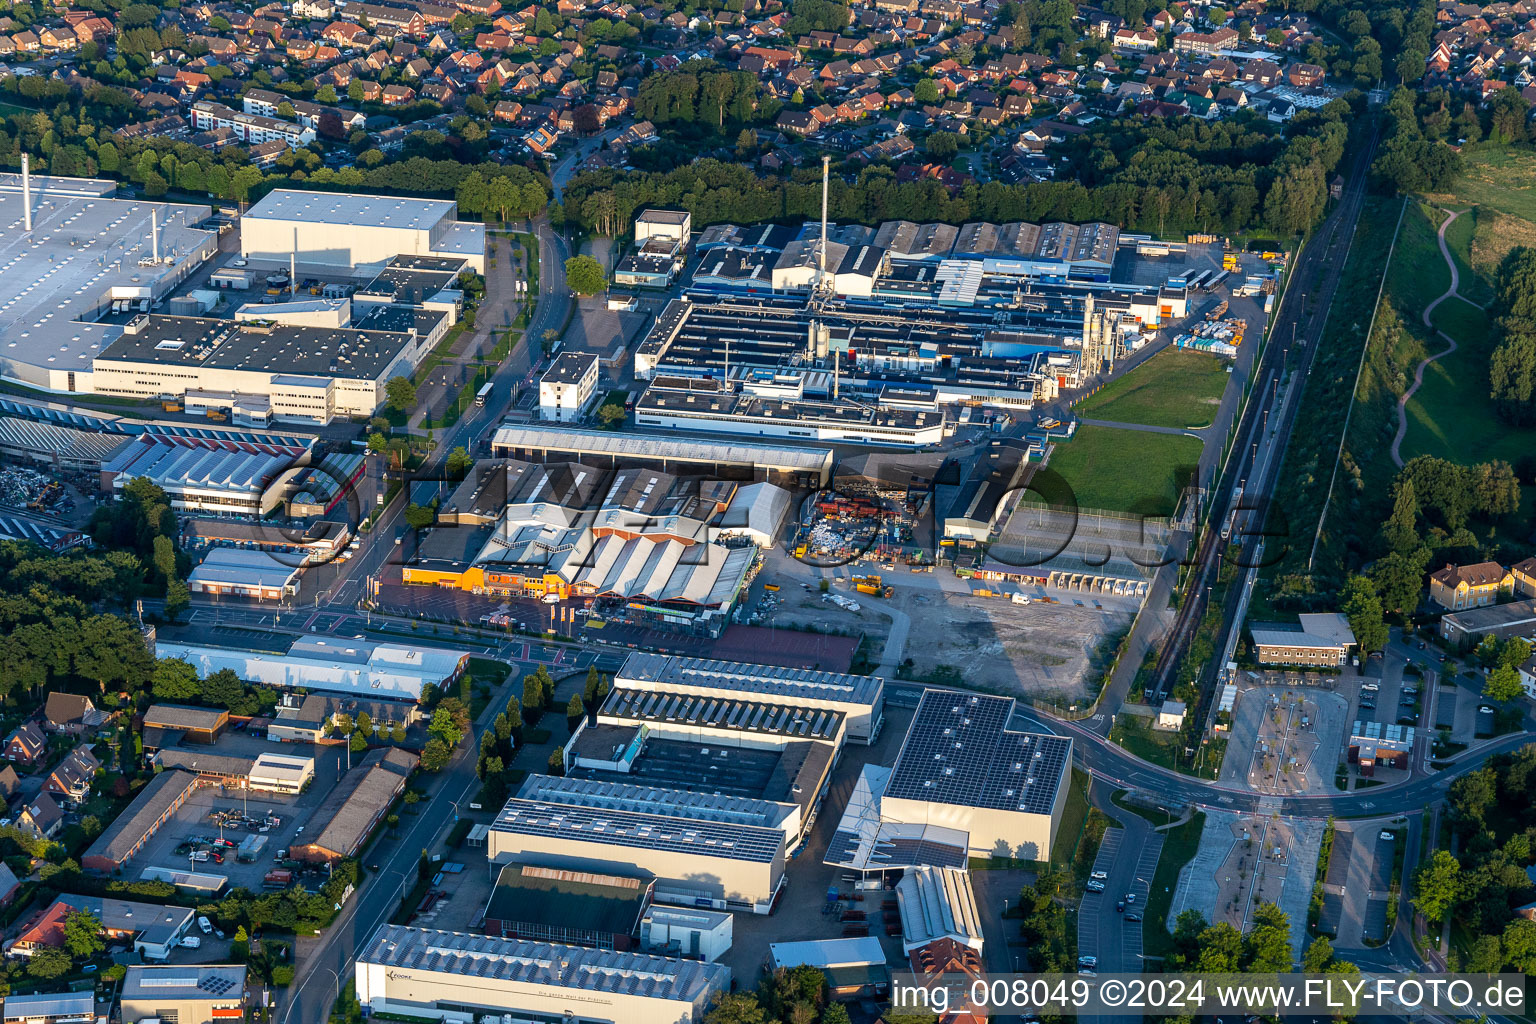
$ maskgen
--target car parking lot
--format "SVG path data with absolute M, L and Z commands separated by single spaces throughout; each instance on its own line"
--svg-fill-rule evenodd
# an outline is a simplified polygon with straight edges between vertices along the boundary
M 260 893 L 268 872 L 282 866 L 280 854 L 302 836 L 305 823 L 333 787 L 338 775 L 335 762 L 339 748 L 317 748 L 315 781 L 298 796 L 243 791 L 224 787 L 203 787 L 194 792 L 171 820 L 161 827 L 124 871 L 133 878 L 148 867 L 188 870 L 228 878 L 228 888 L 242 887 Z M 254 835 L 266 839 L 252 861 L 243 861 L 237 854 L 240 844 Z M 288 866 L 294 873 L 294 882 L 304 883 L 313 872 L 323 882 L 325 870 Z M 206 859 L 194 859 L 201 853 Z

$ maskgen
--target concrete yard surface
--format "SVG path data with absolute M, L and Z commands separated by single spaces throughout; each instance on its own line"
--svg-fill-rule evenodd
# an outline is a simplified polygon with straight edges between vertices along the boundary
M 1246 815 L 1208 810 L 1197 853 L 1182 872 L 1169 912 L 1170 923 L 1184 910 L 1197 909 L 1208 922 L 1226 921 L 1243 932 L 1252 926 L 1253 912 L 1261 903 L 1273 903 L 1288 915 L 1293 948 L 1304 949 L 1307 941 L 1307 915 L 1324 823 L 1318 820 Z
M 777 550 L 768 554 L 768 569 L 782 588 L 772 615 L 772 624 L 869 638 L 869 660 L 906 678 L 944 682 L 952 670 L 970 687 L 997 693 L 1070 703 L 1091 697 L 1090 685 L 1101 676 L 1112 646 L 1134 620 L 1137 598 L 1052 592 L 1052 604 L 1038 600 L 1044 591 L 1033 587 L 1030 605 L 1015 604 L 1007 598 L 974 596 L 973 581 L 956 578 L 948 568 L 916 574 L 903 565 L 882 575 L 894 588 L 891 598 L 870 598 L 853 590 L 849 577 L 883 570 L 878 566 L 851 565 L 825 569 L 806 565 Z M 829 600 L 832 593 L 858 601 L 858 611 L 846 610 Z M 831 584 L 826 599 L 818 588 L 824 578 Z M 893 634 L 892 621 L 905 617 L 905 623 Z M 976 582 L 975 589 L 996 589 L 997 585 Z

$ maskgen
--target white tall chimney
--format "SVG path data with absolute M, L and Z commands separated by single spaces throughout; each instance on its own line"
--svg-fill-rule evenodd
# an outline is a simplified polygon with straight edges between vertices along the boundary
M 21 156 L 24 213 L 24 230 L 30 233 L 33 227 L 32 216 L 30 177 L 30 163 L 29 154 L 24 152 Z
M 151 212 L 152 242 L 152 257 L 158 265 L 160 257 L 159 248 L 159 234 L 158 207 L 154 207 Z
M 826 274 L 826 263 L 828 240 L 828 200 L 830 155 L 823 155 L 823 188 L 821 212 L 820 259 L 819 269 L 822 275 Z

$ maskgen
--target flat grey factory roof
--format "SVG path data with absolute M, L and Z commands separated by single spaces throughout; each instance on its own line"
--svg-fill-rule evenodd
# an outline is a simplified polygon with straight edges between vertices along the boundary
M 119 334 L 119 326 L 93 322 L 107 304 L 112 286 L 151 288 L 162 277 L 178 272 L 182 263 L 214 245 L 214 233 L 189 226 L 207 218 L 210 207 L 33 192 L 33 232 L 24 235 L 23 199 L 19 192 L 0 191 L 0 360 L 10 359 L 47 369 L 88 370 L 92 359 Z M 151 257 L 151 210 L 159 210 L 161 257 L 171 262 L 141 267 L 138 260 Z
M 492 831 L 516 835 L 550 837 L 565 843 L 587 843 L 662 851 L 669 853 L 770 864 L 782 850 L 786 839 L 779 829 L 607 809 L 599 809 L 514 798 L 508 801 L 491 826 Z
M 558 355 L 541 376 L 541 380 L 558 383 L 575 383 L 581 380 L 598 358 L 594 353 L 568 351 Z
M 456 210 L 456 204 L 450 201 L 345 193 L 334 193 L 279 189 L 270 193 L 245 214 L 245 219 L 296 220 L 311 224 L 377 227 L 428 230 Z
M 81 1020 L 94 1020 L 94 990 L 77 992 L 42 992 L 26 994 L 7 994 L 4 998 L 4 1011 L 7 1019 L 24 1020 L 55 1018 L 77 1018 Z
M 433 310 L 375 305 L 348 327 L 328 328 L 147 313 L 133 320 L 122 335 L 99 355 L 99 359 L 177 365 L 195 365 L 247 371 L 373 379 L 392 365 L 415 339 L 408 332 L 414 327 L 419 337 L 428 335 L 447 314 Z
M 831 468 L 832 452 L 830 448 L 749 443 L 733 440 L 705 438 L 680 438 L 632 432 L 616 433 L 602 430 L 553 426 L 504 424 L 495 432 L 493 444 L 506 448 L 522 448 L 597 454 L 618 457 L 673 459 L 693 461 L 715 461 L 819 471 Z
M 525 779 L 516 796 L 520 799 L 588 809 L 594 811 L 613 810 L 725 824 L 772 828 L 782 821 L 788 810 L 786 805 L 757 798 L 694 792 L 606 779 L 533 775 Z
M 1072 745 L 1071 738 L 1009 730 L 1007 726 L 1016 702 L 1011 698 L 926 689 L 893 767 L 885 795 L 890 798 L 1050 815 L 1064 773 L 1070 769 Z
M 616 686 L 637 685 L 642 689 L 652 685 L 673 686 L 828 700 L 872 707 L 880 703 L 883 695 L 883 678 L 876 676 L 864 676 L 813 670 L 635 652 L 628 656 L 615 679 Z
M 548 943 L 502 939 L 473 934 L 385 925 L 378 929 L 357 958 L 360 962 L 391 967 L 422 970 L 581 990 L 614 992 L 650 998 L 694 1001 L 711 989 L 724 987 L 729 981 L 729 969 L 722 964 L 676 959 L 640 953 L 601 950 Z
M 206 1000 L 225 998 L 244 1001 L 247 968 L 243 965 L 221 964 L 163 966 L 129 965 L 120 996 L 125 999 Z

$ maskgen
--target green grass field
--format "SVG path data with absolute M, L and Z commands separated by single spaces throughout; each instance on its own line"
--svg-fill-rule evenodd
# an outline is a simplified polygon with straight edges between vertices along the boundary
M 1082 425 L 1071 440 L 1056 447 L 1048 465 L 1071 485 L 1081 508 L 1162 516 L 1173 514 L 1180 491 L 1192 475 L 1204 445 L 1199 439 L 1188 436 Z
M 1076 404 L 1076 411 L 1084 417 L 1122 423 L 1184 428 L 1208 426 L 1213 420 L 1230 379 L 1224 360 L 1202 352 L 1166 349 Z
M 1464 301 L 1448 300 L 1435 310 L 1435 326 L 1458 340 L 1459 350 L 1427 366 L 1423 384 L 1407 405 L 1408 429 L 1401 451 L 1405 460 L 1424 453 L 1467 464 L 1498 458 L 1513 463 L 1536 449 L 1536 429 L 1516 429 L 1495 417 L 1487 401 L 1489 357 L 1496 345 L 1484 312 Z M 1444 349 L 1443 338 L 1431 340 L 1432 352 Z
M 1165 835 L 1163 848 L 1150 886 L 1146 911 L 1145 946 L 1148 955 L 1165 956 L 1171 945 L 1170 927 L 1173 923 L 1167 917 L 1181 870 L 1194 856 L 1197 851 L 1205 820 L 1205 814 L 1197 811 L 1187 823 L 1169 830 Z
M 1459 270 L 1459 292 L 1472 303 L 1482 306 L 1489 304 L 1494 298 L 1493 288 L 1487 279 L 1475 270 L 1472 255 L 1473 241 L 1479 231 L 1490 227 L 1477 209 L 1473 208 L 1462 213 L 1446 230 L 1447 245 Z
M 1514 429 L 1494 416 L 1487 400 L 1489 359 L 1499 340 L 1491 334 L 1488 315 L 1474 303 L 1487 303 L 1493 296 L 1486 260 L 1475 259 L 1479 238 L 1491 233 L 1522 235 L 1534 227 L 1527 218 L 1536 217 L 1536 194 L 1520 175 L 1536 174 L 1536 155 L 1480 147 L 1469 156 L 1467 177 L 1454 194 L 1434 198 L 1451 208 L 1465 210 L 1447 231 L 1447 244 L 1458 267 L 1461 294 L 1472 301 L 1447 300 L 1438 306 L 1433 316 L 1434 327 L 1458 340 L 1458 350 L 1426 367 L 1423 384 L 1407 405 L 1408 429 L 1400 452 L 1405 460 L 1424 454 L 1469 464 L 1497 458 L 1513 463 L 1536 449 L 1536 429 Z M 1418 203 L 1406 215 L 1387 277 L 1385 297 L 1399 310 L 1409 331 L 1418 336 L 1430 354 L 1444 350 L 1444 340 L 1424 329 L 1419 316 L 1427 302 L 1446 291 L 1450 275 L 1439 252 L 1434 229 L 1441 215 Z M 1486 204 L 1486 209 L 1471 208 L 1473 203 Z
M 1410 203 L 1403 217 L 1391 263 L 1387 271 L 1387 293 L 1394 296 L 1394 302 L 1400 314 L 1411 327 L 1421 327 L 1421 315 L 1426 305 L 1450 286 L 1450 273 L 1438 250 L 1437 230 L 1445 214 L 1422 203 Z
M 1453 193 L 1432 196 L 1433 201 L 1452 206 L 1475 205 L 1536 223 L 1536 153 L 1528 149 L 1513 149 L 1490 143 L 1465 148 L 1463 154 L 1465 170 Z

